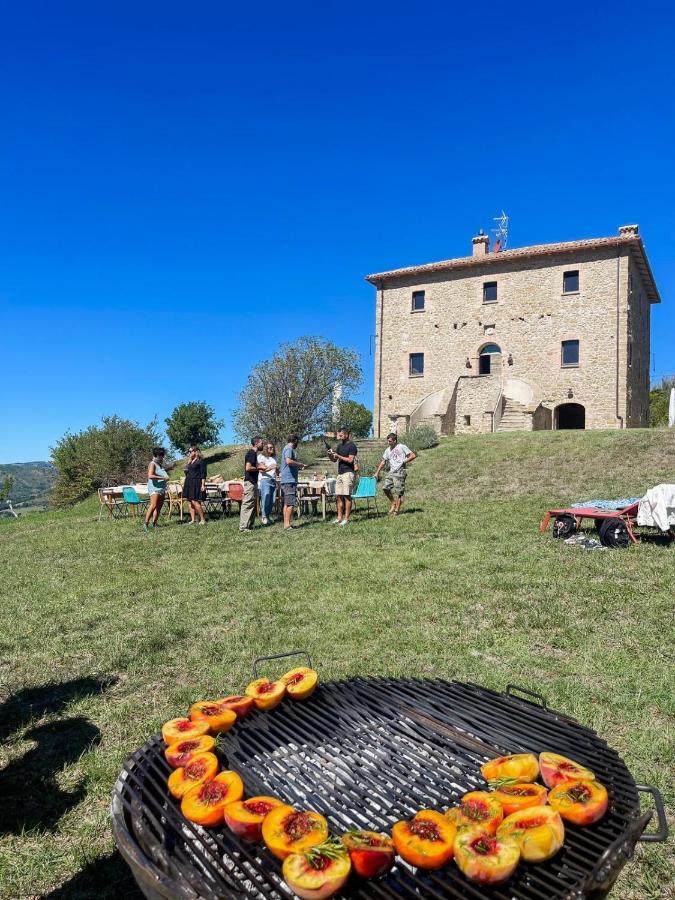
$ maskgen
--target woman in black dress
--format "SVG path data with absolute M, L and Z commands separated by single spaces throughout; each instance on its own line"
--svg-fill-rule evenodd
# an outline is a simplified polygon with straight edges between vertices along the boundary
M 200 525 L 205 525 L 206 521 L 202 504 L 205 497 L 207 467 L 199 447 L 193 445 L 189 451 L 188 460 L 185 470 L 185 478 L 182 495 L 183 499 L 188 500 L 190 515 L 190 524 L 194 524 L 198 514 Z

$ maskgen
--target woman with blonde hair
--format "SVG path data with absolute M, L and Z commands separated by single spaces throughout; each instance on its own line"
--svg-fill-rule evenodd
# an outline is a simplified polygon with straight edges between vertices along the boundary
M 205 525 L 206 521 L 202 504 L 205 497 L 206 488 L 207 466 L 199 447 L 194 445 L 189 448 L 188 460 L 185 469 L 185 480 L 183 485 L 182 498 L 188 501 L 190 516 L 190 524 L 194 524 L 198 515 L 200 525 Z

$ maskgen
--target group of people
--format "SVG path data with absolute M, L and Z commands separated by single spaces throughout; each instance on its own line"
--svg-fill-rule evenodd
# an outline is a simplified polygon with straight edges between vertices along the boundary
M 239 531 L 248 533 L 253 529 L 259 496 L 262 525 L 270 524 L 277 490 L 281 492 L 284 530 L 292 529 L 293 512 L 297 504 L 298 473 L 308 465 L 298 458 L 297 450 L 299 439 L 298 434 L 291 434 L 281 453 L 281 460 L 277 460 L 274 444 L 259 437 L 253 438 L 244 460 L 244 495 L 241 505 Z M 335 488 L 336 516 L 332 524 L 342 526 L 350 524 L 352 501 L 359 470 L 358 450 L 347 428 L 342 428 L 337 432 L 338 447 L 328 449 L 328 456 L 338 466 Z M 379 479 L 383 468 L 388 464 L 389 469 L 382 488 L 390 503 L 389 515 L 398 515 L 404 495 L 408 464 L 416 458 L 416 454 L 398 440 L 397 435 L 392 432 L 387 437 L 388 446 L 375 472 L 375 477 Z
M 299 472 L 308 466 L 297 457 L 299 434 L 290 434 L 278 460 L 274 443 L 255 436 L 244 458 L 244 485 L 240 511 L 240 532 L 253 531 L 259 501 L 262 526 L 272 523 L 276 494 L 281 493 L 283 526 L 285 530 L 292 529 L 293 512 L 297 504 L 297 489 Z M 327 452 L 329 457 L 337 466 L 335 493 L 337 515 L 332 524 L 343 526 L 349 525 L 352 509 L 352 500 L 359 472 L 358 450 L 346 427 L 337 432 L 338 443 L 335 449 L 329 448 Z M 389 515 L 398 515 L 404 497 L 407 467 L 417 456 L 404 444 L 399 442 L 396 434 L 392 432 L 387 437 L 387 447 L 375 471 L 375 477 L 379 480 L 382 470 L 389 465 L 382 489 L 390 502 Z M 203 503 L 205 498 L 207 474 L 206 463 L 199 447 L 195 445 L 189 448 L 181 497 L 189 504 L 190 524 L 206 525 Z M 149 500 L 145 516 L 144 531 L 155 526 L 164 503 L 169 476 L 164 467 L 166 449 L 156 446 L 147 471 Z

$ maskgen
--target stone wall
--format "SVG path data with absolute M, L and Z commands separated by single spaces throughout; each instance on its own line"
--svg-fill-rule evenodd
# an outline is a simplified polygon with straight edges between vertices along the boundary
M 627 397 L 626 424 L 630 427 L 645 427 L 649 426 L 650 305 L 639 272 L 632 259 L 629 259 L 628 280 L 627 339 Z
M 390 414 L 409 415 L 426 396 L 437 390 L 452 389 L 460 377 L 477 376 L 479 351 L 487 343 L 497 343 L 501 349 L 501 378 L 520 378 L 536 387 L 535 404 L 541 403 L 552 412 L 559 403 L 576 402 L 586 407 L 586 428 L 603 428 L 642 423 L 642 416 L 633 410 L 649 349 L 649 307 L 638 271 L 631 266 L 632 295 L 642 299 L 632 301 L 631 417 L 627 415 L 628 361 L 628 248 L 595 248 L 549 256 L 509 260 L 468 268 L 428 274 L 390 278 L 377 293 L 375 376 L 375 434 L 384 434 Z M 578 367 L 561 366 L 561 341 L 579 339 L 580 355 Z M 563 272 L 580 270 L 579 292 L 563 295 Z M 425 353 L 424 376 L 409 375 L 409 353 Z M 483 282 L 497 281 L 499 298 L 493 303 L 483 303 Z M 425 311 L 411 312 L 413 290 L 425 290 Z M 460 430 L 460 408 L 447 412 Z
M 499 398 L 501 387 L 500 378 L 494 374 L 475 377 L 461 376 L 457 383 L 455 406 L 455 434 L 467 434 L 490 433 L 492 429 L 492 416 Z

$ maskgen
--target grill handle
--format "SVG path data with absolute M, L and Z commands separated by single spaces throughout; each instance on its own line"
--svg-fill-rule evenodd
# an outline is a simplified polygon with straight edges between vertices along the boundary
M 259 657 L 254 660 L 253 665 L 253 676 L 255 680 L 259 677 L 257 667 L 259 663 L 272 660 L 276 660 L 299 655 L 306 657 L 308 668 L 313 668 L 310 656 L 305 650 L 295 650 L 289 652 L 273 655 Z
M 641 842 L 663 842 L 667 840 L 669 829 L 663 800 L 658 789 L 654 787 L 646 785 L 636 785 L 637 791 L 650 794 L 653 797 L 656 810 L 658 825 L 658 831 L 649 833 L 642 833 L 638 839 Z
M 516 692 L 527 695 L 537 701 L 542 708 L 547 710 L 548 706 L 544 697 L 538 693 L 514 684 L 507 684 L 505 691 L 505 695 L 508 697 L 513 697 L 516 699 L 524 699 L 519 697 L 514 693 Z

